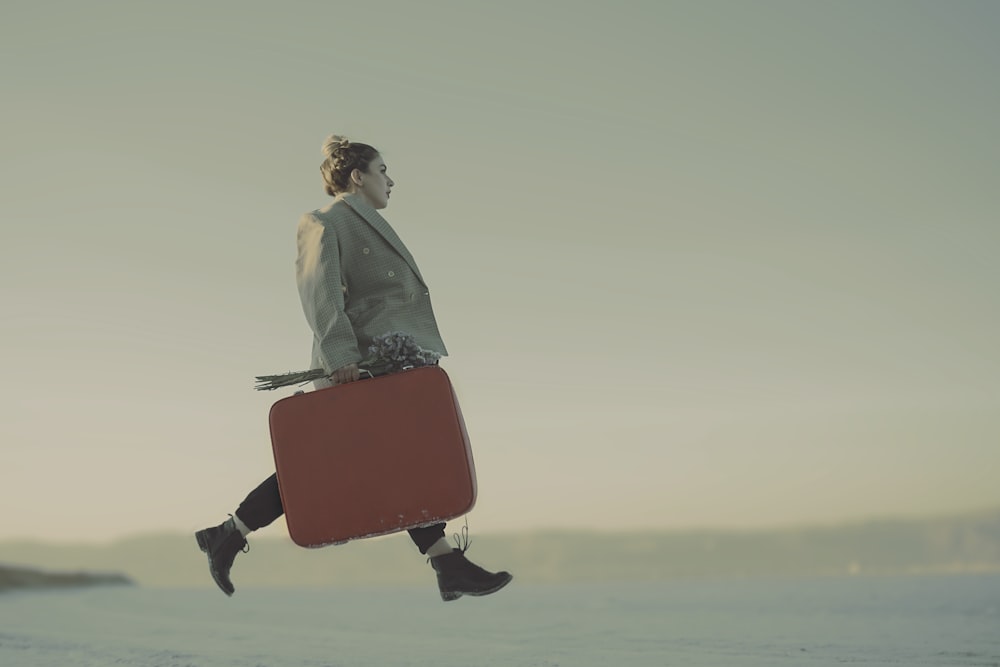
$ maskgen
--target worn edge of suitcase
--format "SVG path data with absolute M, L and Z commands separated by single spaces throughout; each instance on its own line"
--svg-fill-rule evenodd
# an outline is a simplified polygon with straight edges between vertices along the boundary
M 345 544 L 352 541 L 393 534 L 407 530 L 441 523 L 467 514 L 474 508 L 478 497 L 478 484 L 473 454 L 464 418 L 455 388 L 446 371 L 438 365 L 402 370 L 401 373 L 431 370 L 438 373 L 443 377 L 452 397 L 452 415 L 462 435 L 469 472 L 470 493 L 469 502 L 462 510 L 424 522 L 388 528 L 384 530 L 349 537 L 345 539 L 322 542 L 308 542 L 298 538 L 294 527 L 286 515 L 286 527 L 293 542 L 300 547 L 314 549 Z M 301 392 L 280 399 L 273 404 L 269 411 L 269 427 L 272 443 L 272 455 L 274 459 L 279 491 L 284 508 L 285 498 L 282 490 L 280 465 L 274 443 L 274 434 L 273 415 L 279 404 L 297 397 Z M 372 382 L 389 376 L 381 375 L 359 381 Z M 335 391 L 337 386 L 320 389 L 313 391 Z

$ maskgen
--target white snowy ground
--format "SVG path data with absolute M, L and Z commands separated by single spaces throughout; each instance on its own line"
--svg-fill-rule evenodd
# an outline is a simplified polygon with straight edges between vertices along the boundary
M 581 667 L 777 665 L 1000 665 L 1000 575 L 978 576 L 705 581 L 684 581 L 647 584 L 528 585 L 517 582 L 495 596 L 442 603 L 432 587 L 396 589 L 241 589 L 231 600 L 214 589 L 108 588 L 0 594 L 0 664 L 4 667 L 258 667 L 425 666 L 429 667 L 486 666 Z

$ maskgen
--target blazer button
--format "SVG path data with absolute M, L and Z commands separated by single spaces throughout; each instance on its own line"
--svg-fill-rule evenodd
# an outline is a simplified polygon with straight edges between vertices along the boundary
M 367 255 L 370 253 L 370 249 L 366 247 L 362 249 L 363 254 Z
M 394 271 L 389 271 L 388 273 L 388 277 L 394 277 L 395 275 Z

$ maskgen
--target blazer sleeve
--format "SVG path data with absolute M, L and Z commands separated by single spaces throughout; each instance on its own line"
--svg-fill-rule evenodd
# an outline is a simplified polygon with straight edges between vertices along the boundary
M 297 282 L 301 301 L 306 318 L 314 334 L 315 343 L 323 369 L 329 372 L 362 360 L 357 339 L 350 321 L 345 312 L 345 288 L 342 278 L 339 241 L 333 224 L 324 224 L 311 214 L 306 214 L 300 222 L 298 232 L 298 256 L 296 264 Z

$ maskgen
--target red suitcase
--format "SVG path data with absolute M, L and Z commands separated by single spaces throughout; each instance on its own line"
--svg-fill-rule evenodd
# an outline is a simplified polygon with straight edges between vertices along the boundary
M 427 366 L 295 395 L 275 402 L 269 413 L 270 431 L 279 487 L 290 537 L 298 546 L 319 547 L 445 521 L 467 513 L 476 501 L 476 480 L 472 454 L 458 401 L 447 374 L 439 366 Z

